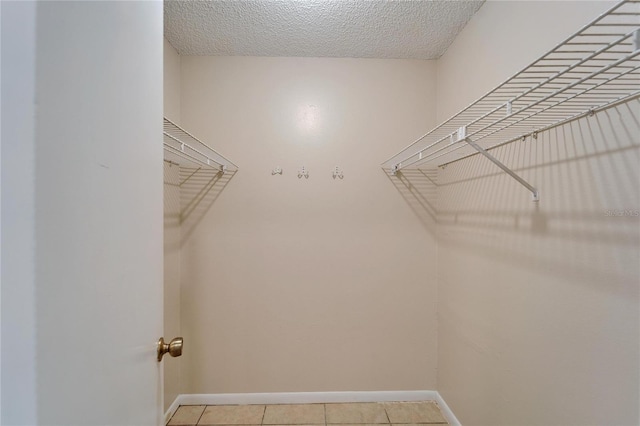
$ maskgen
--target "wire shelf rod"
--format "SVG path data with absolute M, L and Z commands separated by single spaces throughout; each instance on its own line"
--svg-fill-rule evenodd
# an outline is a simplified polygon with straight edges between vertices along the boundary
M 569 123 L 599 112 L 612 108 L 633 100 L 640 99 L 640 93 L 636 94 L 600 107 L 585 111 L 560 121 L 547 125 L 536 130 L 538 134 Z M 502 146 L 522 140 L 526 137 L 530 136 L 534 133 L 529 131 L 496 144 L 489 146 L 484 150 L 489 151 Z M 472 153 L 467 154 L 455 159 L 438 164 L 438 167 L 443 167 L 461 160 L 477 155 L 477 151 Z M 434 157 L 431 161 L 450 155 L 453 150 Z
M 485 149 L 488 151 L 497 148 L 501 146 L 521 140 L 536 133 L 541 133 L 577 120 L 606 110 L 620 105 L 633 100 L 640 99 L 640 90 L 639 92 L 624 98 L 610 102 L 608 104 L 585 111 L 579 113 L 564 119 L 544 126 L 539 128 L 534 132 L 530 131 L 524 133 L 513 137 L 504 141 L 490 146 Z M 470 153 L 456 159 L 439 164 L 438 167 L 442 167 L 475 155 L 477 153 Z M 457 147 L 448 152 L 432 158 L 430 162 L 450 154 L 458 149 Z
M 425 156 L 419 156 L 419 158 L 407 164 L 405 164 L 399 169 L 422 163 L 429 162 L 436 158 L 440 158 L 440 155 L 436 155 L 446 150 L 447 154 L 453 152 L 465 146 L 459 143 L 465 140 L 460 140 L 455 143 L 456 147 L 452 147 L 454 144 L 444 146 Z M 512 127 L 518 128 L 523 126 L 531 121 L 532 116 L 545 113 L 547 109 L 556 108 L 554 107 L 568 100 L 562 100 L 557 104 L 540 111 L 534 113 L 515 122 L 494 130 L 484 135 L 482 135 L 474 139 L 475 142 L 482 140 L 506 129 Z M 469 137 L 476 135 L 483 131 L 485 129 L 481 129 L 474 133 L 469 135 Z M 548 123 L 549 117 L 539 120 L 546 120 Z M 557 115 L 562 119 L 563 115 Z M 527 123 L 523 122 L 527 120 Z M 448 150 L 447 148 L 452 148 Z
M 596 51 L 586 51 L 591 54 L 581 59 L 576 63 L 570 66 L 565 70 L 552 77 L 550 77 L 545 81 L 541 82 L 524 92 L 520 97 L 524 96 L 540 87 L 546 83 L 568 72 L 608 49 L 608 48 L 622 44 L 622 42 L 633 35 L 635 31 L 631 31 L 619 39 L 609 43 L 602 48 Z M 400 151 L 383 162 L 385 164 L 401 154 L 406 150 L 441 128 L 444 125 L 457 118 L 460 112 L 442 124 L 416 140 Z M 512 80 L 509 79 L 478 100 L 463 109 L 463 111 L 468 110 L 482 100 L 498 91 Z M 537 60 L 530 66 L 517 73 L 514 77 L 526 73 L 529 68 L 535 66 L 539 61 L 544 60 L 544 56 Z M 486 114 L 466 125 L 469 126 L 485 117 Z M 626 3 L 622 2 L 614 6 L 611 10 L 614 10 Z M 606 16 L 606 12 L 594 21 L 594 23 Z M 493 111 L 497 111 L 501 109 L 502 105 L 496 107 Z M 568 37 L 567 41 L 576 35 Z M 583 28 L 588 28 L 588 25 Z
M 207 160 L 216 164 L 220 166 L 224 166 L 224 163 L 222 163 L 210 157 L 186 143 L 170 134 L 165 133 L 164 135 L 169 138 L 173 140 L 182 146 L 183 146 L 203 157 Z M 207 162 L 203 162 L 206 164 L 210 166 L 211 165 Z M 171 146 L 174 148 L 176 147 Z
M 164 143 L 164 149 L 180 157 L 184 158 L 188 160 L 204 166 L 211 167 L 211 165 L 206 163 L 199 159 L 174 147 L 170 144 Z
M 466 137 L 472 137 L 489 127 L 498 124 L 539 104 L 543 101 L 551 98 L 575 86 L 580 82 L 586 81 L 592 75 L 588 75 L 577 82 L 572 83 L 556 92 L 536 101 L 529 105 L 515 112 L 511 115 L 500 119 L 482 128 L 471 133 Z M 415 153 L 404 158 L 404 159 L 398 162 L 403 164 L 397 170 L 423 162 L 429 158 L 429 156 L 423 158 L 422 154 L 427 150 L 447 140 L 449 135 L 443 137 Z M 614 67 L 618 64 L 623 62 L 629 57 L 634 57 L 640 54 L 640 49 L 625 57 L 621 58 L 617 61 L 599 70 L 592 73 L 594 75 L 602 73 L 602 72 Z M 466 125 L 469 127 L 489 115 L 487 114 Z M 408 163 L 406 161 L 418 155 L 419 159 Z M 490 134 L 503 130 L 508 126 L 497 129 Z M 592 89 L 585 89 L 583 93 Z M 479 138 L 475 138 L 474 141 L 477 142 Z M 494 109 L 497 111 L 503 107 Z M 526 117 L 517 122 L 529 118 Z M 625 73 L 628 73 L 632 70 L 629 70 Z M 599 84 L 604 84 L 607 82 L 603 82 Z M 575 97 L 580 95 L 572 95 Z M 566 98 L 560 102 L 564 102 Z M 637 68 L 632 69 L 636 70 Z
M 176 137 L 174 133 L 185 136 L 191 141 L 201 145 L 210 151 L 218 157 L 224 161 L 216 161 L 217 164 L 221 164 L 225 166 L 232 166 L 237 169 L 239 168 L 237 165 L 220 153 L 199 139 L 170 120 L 168 118 L 164 117 L 163 133 L 166 135 L 171 134 Z M 180 139 L 179 137 L 176 138 Z

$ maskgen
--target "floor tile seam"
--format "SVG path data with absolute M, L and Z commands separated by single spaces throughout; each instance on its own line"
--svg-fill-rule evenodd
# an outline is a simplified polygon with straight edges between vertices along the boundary
M 265 403 L 262 417 L 260 424 L 263 425 L 264 425 L 264 421 L 266 413 L 266 410 L 268 405 L 266 404 Z
M 200 421 L 202 418 L 208 406 L 208 405 L 205 404 L 201 414 L 195 424 L 197 426 L 199 425 Z
M 383 409 L 387 418 L 388 423 L 391 424 L 390 418 L 387 410 L 387 405 L 385 404 L 383 404 Z
M 325 426 L 327 426 L 327 404 L 325 403 L 323 404 L 324 414 Z

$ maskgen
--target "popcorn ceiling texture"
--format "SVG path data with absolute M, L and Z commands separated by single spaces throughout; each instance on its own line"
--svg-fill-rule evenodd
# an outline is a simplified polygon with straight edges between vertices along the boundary
M 323 57 L 434 59 L 440 57 L 467 22 L 482 5 L 484 1 L 429 1 L 333 0 L 263 1 L 165 1 L 165 36 L 181 55 Z

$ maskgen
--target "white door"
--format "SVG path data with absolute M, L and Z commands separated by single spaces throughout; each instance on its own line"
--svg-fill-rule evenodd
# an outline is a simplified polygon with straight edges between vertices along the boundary
M 162 334 L 162 92 L 162 2 L 54 2 L 44 1 L 36 3 L 2 2 L 2 391 L 2 424 L 75 424 L 148 425 L 162 423 L 161 365 L 155 359 L 156 341 Z

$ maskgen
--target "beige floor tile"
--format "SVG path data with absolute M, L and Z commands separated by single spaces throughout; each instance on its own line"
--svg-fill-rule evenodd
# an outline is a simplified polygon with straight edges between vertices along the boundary
M 385 412 L 384 405 L 379 403 L 343 403 L 341 404 L 326 404 L 326 422 L 330 424 L 388 424 L 389 421 Z
M 429 423 L 446 423 L 446 420 L 435 402 L 405 402 L 401 403 L 385 403 L 385 408 L 391 423 L 394 424 L 406 424 Z
M 177 426 L 196 425 L 202 414 L 205 408 L 204 404 L 195 406 L 184 405 L 179 407 L 174 414 L 167 425 L 172 426 Z
M 424 423 L 404 424 L 392 424 L 389 426 L 418 426 L 437 425 L 448 425 L 448 422 L 444 421 L 440 422 L 434 422 Z
M 384 424 L 378 423 L 374 423 L 376 424 L 370 423 L 356 423 L 352 424 L 344 423 L 340 423 L 339 426 L 380 426 Z M 383 425 L 391 426 L 387 423 Z M 336 426 L 338 426 L 338 424 L 333 424 Z M 403 426 L 407 426 L 405 425 L 400 425 Z M 424 425 L 419 425 L 422 426 L 426 426 Z
M 263 424 L 268 425 L 316 425 L 325 423 L 324 404 L 297 404 L 293 405 L 268 405 L 265 412 Z
M 265 407 L 264 405 L 217 405 L 215 406 L 207 406 L 198 424 L 199 425 L 261 425 Z

